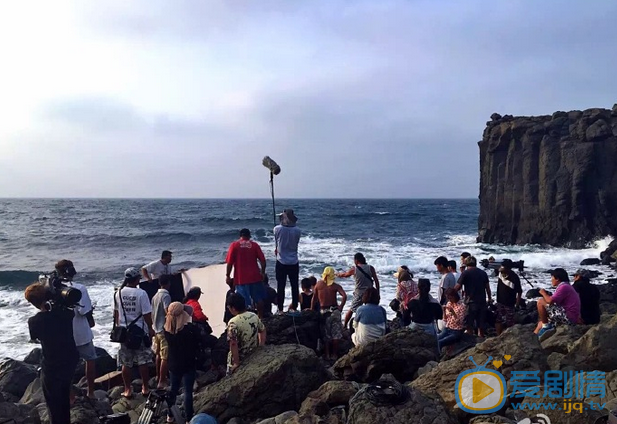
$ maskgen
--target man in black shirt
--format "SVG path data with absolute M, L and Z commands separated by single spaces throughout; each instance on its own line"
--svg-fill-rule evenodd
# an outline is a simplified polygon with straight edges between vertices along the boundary
M 505 328 L 512 327 L 515 323 L 515 307 L 519 305 L 522 293 L 522 288 L 519 276 L 512 270 L 512 262 L 504 260 L 499 270 L 497 290 L 496 319 L 496 324 L 495 324 L 497 335 L 501 334 Z
M 579 295 L 581 307 L 580 312 L 583 323 L 587 325 L 596 324 L 600 323 L 600 317 L 601 313 L 599 305 L 600 295 L 598 288 L 590 282 L 591 275 L 588 270 L 580 269 L 574 274 L 574 280 L 573 287 Z
M 492 302 L 491 292 L 488 275 L 482 270 L 477 267 L 477 261 L 475 257 L 470 256 L 465 259 L 466 268 L 462 273 L 457 284 L 454 288 L 458 291 L 463 287 L 465 294 L 465 302 L 468 306 L 467 323 L 467 334 L 475 334 L 476 328 L 480 337 L 485 337 L 485 319 L 487 308 L 487 302 L 486 298 L 488 295 L 488 301 Z
M 35 283 L 27 287 L 24 298 L 41 311 L 29 319 L 28 323 L 31 340 L 40 340 L 42 348 L 42 373 L 41 378 L 42 388 L 50 416 L 51 424 L 65 424 L 70 423 L 70 392 L 72 380 L 79 357 L 73 336 L 73 326 L 74 310 L 58 307 L 49 310 L 46 306 L 48 299 L 47 289 L 41 284 Z

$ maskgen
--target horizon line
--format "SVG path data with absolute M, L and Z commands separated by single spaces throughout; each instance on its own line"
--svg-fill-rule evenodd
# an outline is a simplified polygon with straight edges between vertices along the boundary
M 3 200 L 272 200 L 272 197 L 0 197 L 0 201 Z M 478 198 L 472 197 L 279 197 L 274 200 L 479 200 Z

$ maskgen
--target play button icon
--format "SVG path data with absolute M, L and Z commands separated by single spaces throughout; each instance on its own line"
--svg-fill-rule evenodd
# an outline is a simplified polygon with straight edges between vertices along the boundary
M 506 390 L 505 380 L 500 373 L 486 368 L 482 368 L 462 373 L 458 377 L 455 388 L 455 396 L 459 407 L 467 412 L 474 413 L 489 413 L 499 410 L 505 404 L 505 394 Z
M 474 404 L 479 402 L 483 399 L 492 394 L 495 390 L 491 387 L 486 384 L 481 380 L 477 378 L 473 378 L 472 387 L 472 400 Z

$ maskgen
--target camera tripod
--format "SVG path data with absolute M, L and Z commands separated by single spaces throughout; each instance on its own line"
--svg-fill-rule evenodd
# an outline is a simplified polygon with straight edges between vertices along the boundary
M 168 407 L 173 417 L 176 424 L 184 424 L 184 419 L 177 405 L 169 405 L 169 397 L 167 391 L 163 390 L 158 390 L 154 391 L 151 391 L 147 399 L 142 412 L 136 424 L 152 424 L 158 421 L 158 419 L 165 415 Z

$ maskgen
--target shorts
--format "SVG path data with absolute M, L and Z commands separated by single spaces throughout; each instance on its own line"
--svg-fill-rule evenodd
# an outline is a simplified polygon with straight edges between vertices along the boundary
M 568 318 L 565 310 L 563 306 L 554 304 L 546 305 L 546 309 L 548 317 L 548 321 L 556 326 L 563 325 L 571 325 L 573 324 Z
M 86 361 L 91 361 L 96 360 L 98 356 L 97 355 L 93 342 L 92 341 L 84 345 L 78 346 L 77 345 L 77 349 L 80 357 L 81 358 Z
M 148 365 L 153 363 L 153 353 L 151 348 L 142 345 L 139 349 L 133 350 L 127 348 L 125 344 L 121 344 L 120 349 L 118 353 L 118 365 L 122 366 L 131 367 L 144 365 Z
M 468 307 L 466 322 L 467 326 L 473 328 L 484 329 L 485 325 L 485 321 L 487 309 L 487 304 L 480 304 L 472 302 L 467 305 Z
M 327 309 L 321 311 L 321 318 L 320 323 L 322 340 L 326 342 L 334 340 L 339 340 L 343 338 L 343 333 L 342 335 L 343 328 L 341 320 L 341 313 L 338 308 L 334 308 L 329 310 Z
M 236 292 L 241 295 L 245 299 L 247 308 L 256 304 L 264 300 L 266 296 L 265 295 L 265 286 L 263 282 L 257 282 L 255 283 L 236 285 L 235 288 Z
M 515 323 L 515 308 L 513 307 L 507 306 L 500 303 L 496 303 L 496 321 L 506 326 L 507 327 L 512 327 Z
M 362 298 L 366 290 L 366 289 L 362 290 L 355 290 L 353 294 L 351 305 L 350 307 L 351 311 L 356 312 L 356 311 L 359 307 L 363 305 Z
M 169 351 L 168 343 L 165 337 L 164 333 L 157 333 L 154 338 L 154 342 L 152 348 L 155 355 L 160 356 L 161 360 L 168 360 L 168 349 Z

